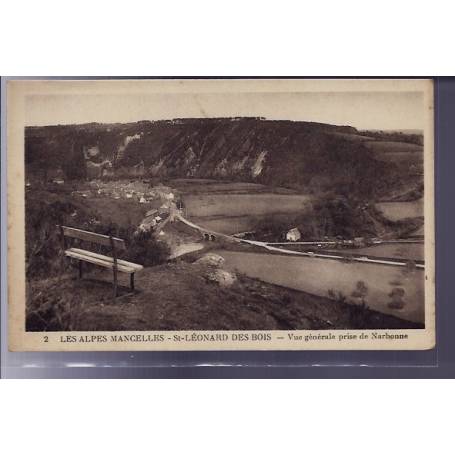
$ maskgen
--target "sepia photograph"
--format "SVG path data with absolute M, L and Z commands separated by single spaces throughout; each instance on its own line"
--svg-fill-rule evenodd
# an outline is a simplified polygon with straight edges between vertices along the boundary
M 4 44 L 0 64 L 1 241 L 0 378 L 2 445 L 5 453 L 59 454 L 102 453 L 113 455 L 144 452 L 223 455 L 295 453 L 350 455 L 443 454 L 453 432 L 455 360 L 455 293 L 453 288 L 455 163 L 455 85 L 452 30 L 453 17 L 442 4 L 373 3 L 359 7 L 359 1 L 210 3 L 194 2 L 83 2 L 68 10 L 50 1 L 18 1 L 1 5 L 4 19 L 0 32 Z M 386 437 L 377 435 L 387 425 Z
M 10 222 L 10 251 L 16 251 L 13 268 L 24 277 L 10 275 L 10 288 L 20 288 L 10 311 L 10 329 L 18 347 L 30 335 L 44 350 L 47 343 L 73 348 L 91 349 L 136 341 L 141 349 L 172 349 L 184 345 L 216 348 L 304 349 L 319 343 L 334 348 L 334 343 L 363 340 L 386 349 L 430 348 L 434 339 L 434 275 L 432 82 L 427 80 L 197 80 L 113 81 L 10 81 L 8 116 L 9 202 L 16 223 Z

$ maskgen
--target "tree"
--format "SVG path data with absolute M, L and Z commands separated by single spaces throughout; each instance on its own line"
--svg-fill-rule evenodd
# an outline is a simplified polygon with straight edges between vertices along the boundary
M 83 151 L 83 147 L 81 143 L 74 140 L 71 144 L 70 149 L 65 160 L 63 160 L 62 169 L 68 179 L 73 180 L 83 179 L 86 178 L 86 165 L 84 156 Z
M 361 306 L 365 307 L 366 305 L 365 297 L 367 296 L 368 292 L 368 288 L 364 281 L 359 280 L 356 284 L 356 289 L 352 292 L 351 296 L 355 298 L 359 303 Z

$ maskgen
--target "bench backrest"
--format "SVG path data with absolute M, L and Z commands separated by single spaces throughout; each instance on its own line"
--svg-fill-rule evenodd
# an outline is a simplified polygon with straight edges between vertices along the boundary
M 125 241 L 121 239 L 91 232 L 83 230 L 65 226 L 59 226 L 64 236 L 78 239 L 110 247 L 114 246 L 115 249 L 124 250 L 126 249 Z

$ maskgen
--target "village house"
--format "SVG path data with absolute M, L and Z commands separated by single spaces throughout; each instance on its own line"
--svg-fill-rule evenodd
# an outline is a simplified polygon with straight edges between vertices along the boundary
M 294 242 L 300 240 L 301 238 L 301 234 L 297 227 L 292 229 L 290 229 L 286 234 L 286 240 Z

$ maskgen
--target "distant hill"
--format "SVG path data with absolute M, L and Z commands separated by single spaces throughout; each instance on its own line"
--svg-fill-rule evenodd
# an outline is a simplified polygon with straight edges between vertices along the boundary
M 390 141 L 395 141 L 409 143 L 418 145 L 423 146 L 423 133 L 421 130 L 411 129 L 406 130 L 366 130 L 362 131 L 362 134 L 373 137 L 379 140 Z
M 361 132 L 350 126 L 338 126 L 311 122 L 275 121 L 258 118 L 223 118 L 205 119 L 196 118 L 159 121 L 144 121 L 126 124 L 105 124 L 63 125 L 39 127 L 27 127 L 25 131 L 25 158 L 28 175 L 48 178 L 58 171 L 68 179 L 92 178 L 97 173 L 115 178 L 141 176 L 163 179 L 179 177 L 211 178 L 262 183 L 269 185 L 290 187 L 304 191 L 334 191 L 364 198 L 381 196 L 393 188 L 415 184 L 417 177 L 391 160 L 383 159 L 367 143 L 374 141 L 397 141 L 420 146 L 413 136 L 400 133 Z

